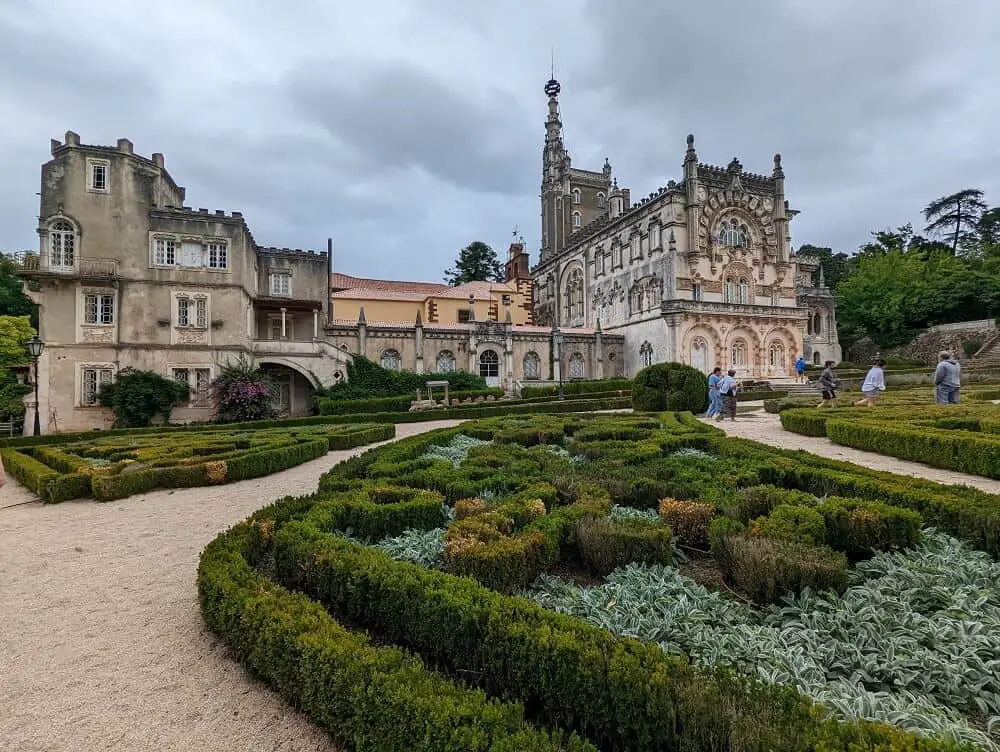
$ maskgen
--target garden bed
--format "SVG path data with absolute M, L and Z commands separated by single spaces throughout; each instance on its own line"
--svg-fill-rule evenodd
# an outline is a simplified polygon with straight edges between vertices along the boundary
M 1000 548 L 1000 499 L 968 489 L 951 488 L 728 438 L 685 413 L 594 418 L 525 416 L 486 419 L 399 442 L 343 462 L 324 476 L 315 495 L 281 500 L 215 541 L 202 559 L 198 581 L 207 622 L 253 667 L 346 743 L 352 739 L 329 716 L 303 696 L 297 677 L 351 665 L 355 650 L 339 647 L 343 638 L 302 637 L 280 602 L 247 604 L 248 595 L 263 587 L 276 598 L 309 598 L 322 605 L 311 623 L 335 619 L 418 656 L 433 681 L 458 679 L 497 701 L 517 701 L 530 727 L 561 730 L 601 749 L 952 750 L 962 742 L 990 746 L 989 730 L 1000 725 L 1000 686 L 990 662 L 1000 659 L 997 565 L 971 546 L 996 554 Z M 282 651 L 261 650 L 243 625 L 250 605 L 268 622 L 267 643 L 316 647 L 291 668 Z M 406 737 L 372 737 L 371 747 L 436 749 Z M 352 697 L 378 693 L 372 675 L 360 673 Z M 427 716 L 430 725 L 472 723 L 442 706 L 443 716 Z M 718 594 L 705 591 L 679 571 L 717 580 Z M 919 638 L 917 624 L 934 631 L 935 640 Z M 695 568 L 684 562 L 686 551 L 703 561 Z M 946 668 L 955 666 L 963 680 L 949 680 Z M 372 734 L 392 734 L 390 723 Z
M 110 435 L 100 434 L 84 439 L 68 435 L 64 441 L 0 449 L 5 467 L 11 475 L 48 503 L 83 497 L 111 500 L 157 489 L 221 484 L 271 474 L 324 455 L 329 451 L 347 449 L 392 438 L 396 432 L 391 424 L 348 424 L 278 429 L 243 430 L 219 429 L 212 431 Z

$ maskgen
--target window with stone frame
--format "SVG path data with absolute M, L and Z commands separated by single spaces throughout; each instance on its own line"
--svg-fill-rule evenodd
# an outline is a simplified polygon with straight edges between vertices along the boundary
M 737 217 L 724 220 L 720 225 L 716 237 L 719 244 L 725 246 L 743 248 L 750 248 L 750 231 L 746 224 L 741 222 Z
M 703 301 L 703 285 L 696 283 L 692 285 L 692 299 L 695 301 Z
M 227 242 L 222 241 L 212 241 L 207 244 L 206 261 L 206 265 L 209 269 L 218 270 L 228 270 L 229 266 L 229 259 Z
M 154 266 L 163 266 L 172 267 L 177 265 L 177 252 L 178 246 L 176 238 L 161 236 L 153 238 L 153 262 Z
M 579 188 L 575 188 L 572 192 L 572 204 L 581 204 L 582 198 L 581 190 Z
M 397 371 L 401 370 L 401 357 L 399 352 L 394 349 L 387 349 L 382 352 L 380 359 L 380 366 L 388 370 Z
M 582 213 L 578 211 L 574 211 L 572 214 L 572 227 L 575 229 L 579 229 L 582 225 Z
M 89 293 L 84 295 L 84 323 L 90 325 L 109 325 L 114 323 L 115 299 L 113 293 Z
M 80 383 L 81 387 L 80 406 L 95 406 L 99 404 L 98 397 L 101 387 L 113 381 L 113 368 L 104 366 L 83 366 L 80 372 L 81 376 Z
M 271 296 L 282 297 L 290 297 L 292 288 L 291 279 L 291 274 L 284 272 L 271 272 L 269 275 L 269 287 Z
M 457 309 L 457 319 L 458 323 L 468 323 L 473 321 L 473 316 L 472 309 L 468 308 Z
M 212 405 L 211 387 L 212 371 L 210 367 L 173 367 L 171 371 L 171 378 L 186 384 L 189 388 L 189 406 L 196 407 L 203 407 Z
M 606 195 L 602 192 L 598 192 L 596 195 L 596 203 L 598 208 L 605 208 L 606 204 Z
M 185 294 L 176 296 L 176 312 L 175 327 L 180 328 L 208 329 L 208 301 L 205 295 L 191 296 Z
M 586 369 L 584 356 L 579 352 L 574 352 L 569 359 L 569 379 L 584 379 L 586 376 Z
M 107 160 L 87 159 L 87 187 L 88 191 L 102 193 L 108 192 L 110 187 L 110 162 Z
M 525 379 L 538 380 L 541 376 L 541 364 L 539 356 L 533 350 L 524 356 L 523 363 L 523 375 Z
M 743 339 L 736 339 L 731 346 L 731 365 L 735 368 L 745 368 L 747 364 L 748 345 Z
M 437 356 L 435 369 L 437 373 L 447 373 L 455 371 L 456 361 L 454 354 L 449 350 L 443 350 Z
M 640 354 L 642 366 L 647 367 L 653 365 L 653 349 L 649 341 L 644 341 L 640 348 Z
M 661 229 L 659 224 L 654 222 L 649 225 L 649 246 L 651 250 L 659 249 L 661 246 Z

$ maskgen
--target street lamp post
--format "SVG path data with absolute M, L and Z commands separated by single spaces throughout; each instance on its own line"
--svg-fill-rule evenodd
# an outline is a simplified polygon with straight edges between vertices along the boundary
M 558 367 L 558 399 L 563 401 L 564 397 L 561 354 L 562 355 L 563 334 L 559 329 L 557 325 L 553 325 L 553 330 L 552 337 L 555 350 L 555 356 Z
M 25 342 L 28 352 L 34 363 L 34 387 L 35 405 L 33 435 L 37 436 L 41 434 L 40 427 L 39 383 L 39 359 L 44 349 L 44 343 L 36 334 L 30 339 Z

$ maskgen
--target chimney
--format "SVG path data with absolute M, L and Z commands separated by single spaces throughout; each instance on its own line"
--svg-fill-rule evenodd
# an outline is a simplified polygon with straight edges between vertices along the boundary
M 61 149 L 62 143 L 58 140 L 54 139 L 50 139 L 50 152 L 53 156 L 60 147 Z
M 125 138 L 119 138 L 117 141 L 117 147 L 119 151 L 128 154 L 133 154 L 133 143 L 129 139 Z
M 65 133 L 65 142 L 64 140 L 66 146 L 79 146 L 80 142 L 80 138 L 78 134 L 70 130 Z
M 151 156 L 152 161 L 155 166 L 162 169 L 164 166 L 164 157 L 162 153 L 153 153 Z

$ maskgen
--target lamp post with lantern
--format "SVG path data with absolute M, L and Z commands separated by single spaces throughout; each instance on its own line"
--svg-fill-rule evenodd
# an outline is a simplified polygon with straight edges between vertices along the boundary
M 33 435 L 37 436 L 41 434 L 40 425 L 39 382 L 39 359 L 44 349 L 45 344 L 36 334 L 24 343 L 33 362 L 34 366 L 34 387 L 35 405 Z

